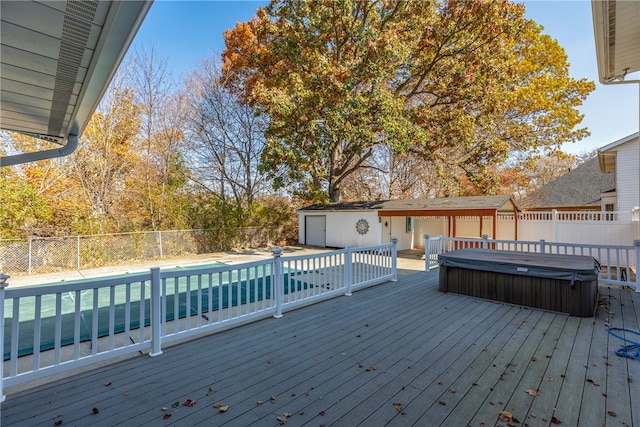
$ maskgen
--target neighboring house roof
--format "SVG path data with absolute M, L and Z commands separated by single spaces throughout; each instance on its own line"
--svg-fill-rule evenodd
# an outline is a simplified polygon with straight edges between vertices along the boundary
M 548 183 L 521 201 L 522 206 L 526 209 L 541 208 L 548 209 L 576 207 L 599 206 L 602 193 L 612 191 L 615 187 L 615 178 L 613 174 L 604 173 L 600 170 L 598 157 L 593 157 L 567 173 Z
M 418 199 L 345 202 L 331 203 L 322 205 L 318 204 L 305 207 L 299 211 L 350 211 L 377 210 L 379 216 L 402 216 L 466 215 L 489 214 L 497 212 L 512 212 L 520 210 L 511 195 L 499 195 L 497 196 L 479 196 L 461 197 Z
M 74 150 L 77 138 L 83 132 L 152 3 L 151 1 L 58 1 L 40 2 L 23 0 L 17 1 L 4 1 L 0 2 L 1 37 L 0 42 L 0 129 L 23 133 L 66 146 L 60 149 L 48 150 L 46 156 L 34 156 L 28 153 L 0 158 L 0 167 L 69 154 Z
M 600 82 L 607 83 L 617 80 L 623 80 L 626 74 L 640 71 L 640 12 L 640 1 L 600 0 L 592 0 L 592 10 L 597 62 Z
M 619 147 L 625 144 L 634 140 L 639 140 L 640 132 L 635 133 L 602 147 L 598 151 L 598 156 L 600 168 L 601 172 L 616 172 L 616 161 L 617 151 Z

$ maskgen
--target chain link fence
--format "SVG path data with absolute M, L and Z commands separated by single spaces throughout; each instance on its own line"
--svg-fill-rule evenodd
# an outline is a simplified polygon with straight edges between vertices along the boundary
M 93 235 L 20 239 L 0 239 L 0 273 L 11 274 L 36 274 L 66 270 L 98 267 L 133 261 L 140 261 L 219 252 L 234 249 L 264 247 L 283 244 L 283 230 L 279 227 L 248 227 L 244 228 L 220 228 L 205 230 L 183 230 L 125 233 L 105 235 Z

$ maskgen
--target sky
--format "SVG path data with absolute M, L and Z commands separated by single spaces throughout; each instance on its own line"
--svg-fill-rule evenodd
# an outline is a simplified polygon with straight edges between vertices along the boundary
M 563 151 L 575 154 L 582 154 L 607 145 L 638 131 L 640 124 L 639 110 L 640 96 L 638 84 L 602 85 L 598 80 L 591 8 L 591 2 L 587 0 L 558 1 L 554 0 L 522 0 L 526 8 L 526 16 L 544 27 L 543 32 L 557 40 L 567 53 L 570 66 L 570 76 L 576 79 L 586 78 L 596 83 L 596 88 L 579 109 L 584 116 L 580 127 L 586 127 L 591 132 L 590 136 L 578 142 L 563 145 Z M 154 49 L 160 57 L 167 59 L 168 66 L 175 78 L 181 79 L 183 74 L 196 68 L 198 60 L 220 55 L 224 48 L 223 31 L 236 27 L 236 23 L 250 20 L 258 7 L 265 5 L 267 1 L 224 1 L 220 0 L 182 1 L 155 0 L 133 42 L 130 53 L 138 49 Z

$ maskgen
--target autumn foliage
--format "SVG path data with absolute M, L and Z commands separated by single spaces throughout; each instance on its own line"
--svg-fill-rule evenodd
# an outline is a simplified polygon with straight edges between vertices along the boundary
M 277 185 L 292 188 L 311 201 L 340 200 L 344 180 L 367 164 L 380 145 L 391 147 L 393 153 L 410 153 L 422 160 L 425 167 L 436 169 L 443 180 L 464 178 L 481 193 L 492 192 L 496 181 L 490 177 L 490 166 L 503 163 L 511 153 L 558 149 L 561 143 L 580 140 L 587 134 L 585 129 L 576 128 L 582 118 L 577 108 L 595 87 L 590 81 L 572 79 L 568 74 L 567 56 L 557 42 L 544 34 L 540 26 L 524 17 L 524 6 L 508 1 L 457 0 L 445 1 L 296 1 L 280 0 L 258 10 L 256 17 L 225 32 L 224 71 L 233 90 L 270 119 L 266 133 L 268 142 L 262 156 L 263 168 L 271 173 Z

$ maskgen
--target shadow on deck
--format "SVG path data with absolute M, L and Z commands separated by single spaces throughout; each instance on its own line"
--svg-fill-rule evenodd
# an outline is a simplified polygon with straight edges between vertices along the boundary
M 596 318 L 577 318 L 559 314 L 437 292 L 438 272 L 413 272 L 403 270 L 399 282 L 385 284 L 286 313 L 282 319 L 268 319 L 166 348 L 160 357 L 140 356 L 71 376 L 28 390 L 7 393 L 7 399 L 2 405 L 1 426 L 104 425 L 281 425 L 285 419 L 288 426 L 312 425 L 363 426 L 507 425 L 516 421 L 521 425 L 640 425 L 640 361 L 617 357 L 614 351 L 625 343 L 607 333 L 608 326 L 638 330 L 640 313 L 640 293 L 601 285 L 598 312 Z

